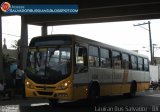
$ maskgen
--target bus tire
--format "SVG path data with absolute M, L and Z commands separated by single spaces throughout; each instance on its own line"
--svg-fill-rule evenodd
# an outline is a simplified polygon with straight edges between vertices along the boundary
M 96 105 L 97 101 L 96 103 L 96 100 L 99 96 L 99 87 L 96 83 L 96 85 L 92 85 L 89 89 L 88 100 L 89 100 L 89 104 L 93 106 Z
M 56 99 L 49 99 L 49 105 L 52 107 L 56 107 L 58 104 L 58 100 Z
M 131 97 L 135 97 L 136 95 L 137 89 L 137 85 L 136 81 L 134 81 L 131 83 L 129 96 Z

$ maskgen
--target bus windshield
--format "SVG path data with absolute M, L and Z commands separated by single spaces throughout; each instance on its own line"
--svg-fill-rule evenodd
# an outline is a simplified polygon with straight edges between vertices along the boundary
M 30 72 L 26 75 L 29 76 L 33 81 L 35 77 L 35 82 L 38 81 L 38 83 L 43 82 L 44 84 L 44 80 L 36 80 L 39 79 L 46 79 L 47 83 L 54 83 L 59 81 L 65 78 L 71 71 L 71 48 L 69 47 L 53 47 L 51 48 L 42 48 L 30 49 L 28 55 L 28 68 L 30 68 Z

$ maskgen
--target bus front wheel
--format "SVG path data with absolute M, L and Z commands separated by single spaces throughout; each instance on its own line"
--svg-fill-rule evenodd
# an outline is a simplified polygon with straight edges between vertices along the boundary
M 49 105 L 52 107 L 56 107 L 58 103 L 58 100 L 56 99 L 49 99 Z
M 96 100 L 99 96 L 99 92 L 97 91 L 99 91 L 98 86 L 91 86 L 89 90 L 88 98 L 89 102 L 89 104 L 94 105 L 96 104 Z

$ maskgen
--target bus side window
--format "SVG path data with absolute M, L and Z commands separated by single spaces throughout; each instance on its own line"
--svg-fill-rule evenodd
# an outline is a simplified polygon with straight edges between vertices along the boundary
M 94 67 L 99 67 L 99 58 L 98 47 L 93 46 L 89 46 L 89 66 Z
M 141 70 L 142 72 L 143 68 L 143 59 L 140 57 L 138 57 L 138 70 Z
M 112 64 L 113 68 L 120 69 L 121 69 L 121 53 L 116 51 L 112 51 Z
M 125 69 L 129 69 L 129 55 L 125 53 L 122 53 L 122 68 Z
M 149 66 L 148 59 L 144 59 L 144 71 L 149 71 Z
M 82 46 L 78 46 L 78 44 L 75 48 L 76 58 L 76 64 L 75 69 L 75 73 L 80 73 L 87 72 L 88 68 L 88 64 L 87 61 L 88 63 L 87 58 L 87 48 L 86 48 Z
M 101 58 L 100 59 L 101 63 L 101 67 L 104 67 L 111 68 L 111 64 L 110 51 L 108 49 L 100 48 L 100 54 Z
M 137 57 L 132 55 L 131 58 L 131 67 L 133 70 L 137 70 L 137 64 L 138 60 L 137 62 Z

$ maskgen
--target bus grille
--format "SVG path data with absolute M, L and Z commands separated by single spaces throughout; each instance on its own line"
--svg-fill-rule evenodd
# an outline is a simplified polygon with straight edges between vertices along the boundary
M 50 97 L 53 93 L 54 92 L 49 92 L 37 91 L 39 95 L 50 95 Z
M 43 88 L 48 89 L 55 89 L 56 87 L 44 86 L 36 86 L 37 89 L 45 89 Z

